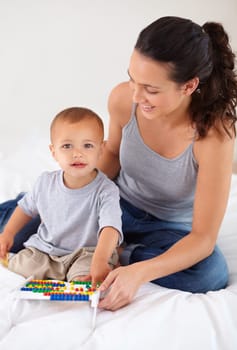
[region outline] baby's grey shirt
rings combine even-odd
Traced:
[[[70,253],[81,247],[90,246],[96,246],[99,234],[102,229],[109,226],[115,228],[120,234],[118,245],[123,239],[121,217],[121,211],[119,201],[119,191],[116,185],[101,172],[99,170],[96,177],[92,182],[80,189],[70,189],[65,186],[63,182],[63,170],[58,170],[50,172],[45,172],[41,174],[33,187],[32,191],[28,192],[18,203],[19,207],[29,216],[34,217],[39,214],[42,221],[38,229],[37,233],[34,234],[24,243],[25,247],[34,247],[50,255],[62,256]]]

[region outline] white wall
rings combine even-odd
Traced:
[[[93,109],[103,117],[107,129],[108,120],[107,107],[107,99],[110,89],[120,81],[127,79],[126,72],[130,54],[138,34],[147,24],[159,17],[166,15],[173,15],[188,17],[201,24],[207,21],[219,21],[223,23],[229,34],[233,48],[237,51],[237,0],[201,0],[194,2],[187,0],[46,0],[0,0],[0,154],[18,147],[31,134],[35,137],[41,136],[48,137],[48,127],[51,120],[57,112],[66,107],[76,105],[87,106]]]

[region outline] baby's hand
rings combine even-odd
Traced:
[[[7,254],[11,247],[12,247],[13,243],[13,239],[10,235],[4,234],[4,231],[1,235],[0,233],[0,259],[5,259],[7,258]]]
[[[111,271],[112,270],[110,266],[107,262],[103,261],[94,261],[96,262],[92,262],[90,272],[92,284],[92,287],[96,287],[98,283],[100,283],[104,281],[104,280]]]
[[[91,279],[91,278],[90,274],[86,275],[79,275],[73,278],[74,281],[78,281],[87,282],[89,281],[90,283]]]
[[[8,267],[8,253],[7,253],[5,258],[1,259],[0,258],[0,262],[4,267]]]

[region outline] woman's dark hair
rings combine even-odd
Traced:
[[[219,128],[220,123],[227,134],[231,137],[230,125],[236,136],[236,131],[235,124],[237,120],[236,112],[237,100],[237,77],[234,70],[235,62],[235,56],[231,49],[228,36],[221,24],[213,22],[207,22],[202,27],[188,19],[177,17],[167,16],[159,19],[149,25],[140,33],[136,43],[135,48],[140,53],[157,61],[170,63],[170,79],[178,83],[184,83],[193,78],[198,76],[200,82],[198,87],[192,95],[192,99],[190,107],[192,121],[196,126],[200,138],[205,137],[209,129],[213,126]]]

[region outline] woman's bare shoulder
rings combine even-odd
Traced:
[[[225,166],[229,165],[230,170],[231,169],[233,154],[234,150],[235,138],[233,127],[226,125],[226,127],[229,131],[229,136],[223,128],[211,128],[208,132],[205,138],[201,139],[197,141],[194,149],[196,152],[196,157],[201,165],[202,161],[203,162],[214,169],[213,163],[222,164],[220,165],[224,166],[224,162],[226,162]]]
[[[114,120],[115,119],[118,121],[121,126],[125,125],[128,121],[130,119],[132,107],[132,92],[129,86],[129,82],[122,82],[113,88],[109,96],[108,103],[108,109],[110,114],[110,118]]]

